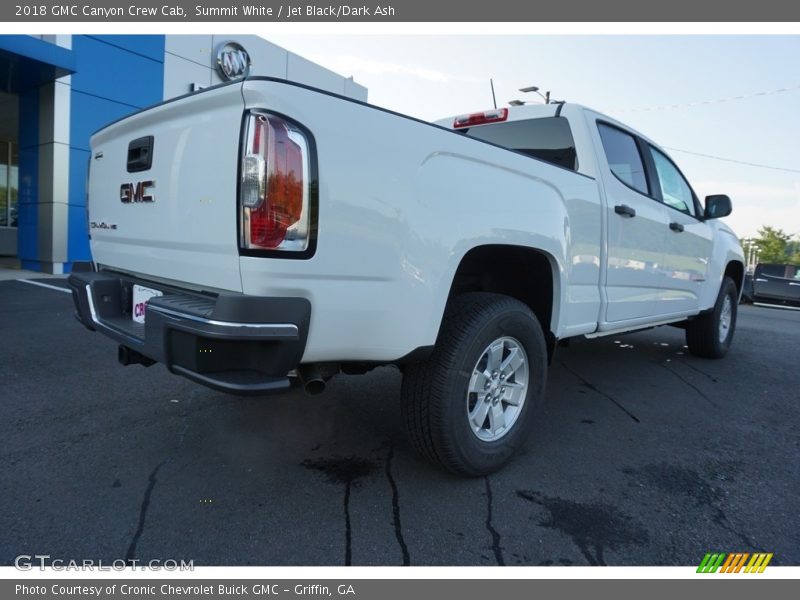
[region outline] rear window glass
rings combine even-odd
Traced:
[[[569,124],[565,117],[547,117],[545,118],[521,120],[474,127],[462,131],[468,136],[495,144],[550,163],[572,170],[577,170],[577,158],[575,145]]]

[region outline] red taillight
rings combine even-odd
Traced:
[[[505,121],[508,116],[508,108],[502,108],[459,116],[454,119],[453,128],[460,128]]]
[[[249,118],[247,145],[242,167],[241,203],[242,211],[242,245],[248,249],[304,250],[308,247],[309,221],[308,192],[308,146],[304,134],[287,121],[271,115],[254,114]]]

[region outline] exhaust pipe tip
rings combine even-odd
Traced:
[[[319,370],[315,365],[301,365],[297,370],[298,377],[303,387],[304,392],[308,395],[313,396],[317,396],[323,393],[326,388],[326,383]]]
[[[315,396],[320,395],[324,392],[326,388],[326,384],[324,380],[320,379],[313,379],[315,380],[308,381],[304,383],[304,389],[305,393],[311,396]]]

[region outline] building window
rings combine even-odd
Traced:
[[[12,142],[0,141],[0,227],[18,227],[18,152],[17,145]]]

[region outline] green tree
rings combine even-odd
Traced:
[[[758,231],[758,235],[753,242],[759,251],[758,260],[762,263],[784,263],[789,262],[795,249],[792,237],[781,229],[768,226],[763,226]]]
[[[800,240],[796,239],[791,241],[787,245],[787,253],[789,257],[788,262],[800,266]]]

